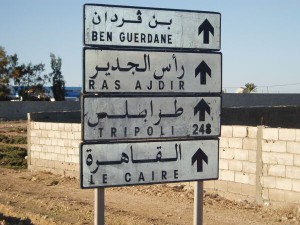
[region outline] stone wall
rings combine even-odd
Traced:
[[[300,203],[300,129],[272,128],[261,126],[254,127],[248,126],[222,126],[219,149],[220,153],[219,170],[219,180],[213,181],[204,181],[204,188],[217,192],[225,197],[234,199],[255,201],[259,203],[268,202]],[[81,140],[81,125],[77,123],[43,122],[28,121],[28,164],[30,170],[47,171],[57,174],[75,177],[79,177],[79,147]]]

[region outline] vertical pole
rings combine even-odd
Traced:
[[[94,192],[94,225],[104,225],[104,188],[96,188]]]
[[[194,194],[194,220],[193,224],[196,225],[202,225],[203,223],[203,181],[197,181],[196,183],[195,181]]]

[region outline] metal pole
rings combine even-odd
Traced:
[[[202,225],[203,223],[203,181],[197,181],[196,183],[195,181],[194,194],[194,220],[193,224],[196,225]]]
[[[96,188],[94,192],[94,225],[104,225],[104,201],[104,188]]]

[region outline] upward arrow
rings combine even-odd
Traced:
[[[203,61],[197,66],[197,68],[195,70],[195,77],[197,77],[200,72],[200,84],[206,84],[206,74],[208,74],[211,78],[211,70],[209,66]]]
[[[208,104],[202,99],[194,108],[194,115],[196,115],[199,111],[199,121],[205,121],[205,112],[207,112],[210,116],[210,108]]]
[[[214,37],[214,28],[211,24],[206,18],[205,21],[199,26],[198,31],[198,35],[200,35],[203,31],[204,38],[204,42],[205,44],[209,44],[209,33],[211,33]]]
[[[197,160],[197,172],[202,172],[203,170],[203,162],[204,160],[207,165],[208,163],[208,159],[207,155],[203,152],[201,148],[200,147],[192,157],[192,166]]]

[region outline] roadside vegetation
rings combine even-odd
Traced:
[[[51,87],[54,97],[56,101],[61,101],[65,99],[65,82],[61,71],[62,61],[61,57],[57,57],[52,53],[50,53],[50,63],[52,71],[51,73],[45,73],[45,64],[41,63],[37,64],[27,63],[20,64],[17,54],[10,55],[6,53],[4,47],[0,46],[0,101],[18,100],[29,101],[50,101],[50,96],[47,95],[45,87],[47,85],[52,85]]]
[[[27,168],[27,162],[26,158],[27,154],[27,145],[26,124],[22,123],[6,121],[2,121],[0,124],[0,167],[15,169],[23,169]]]

